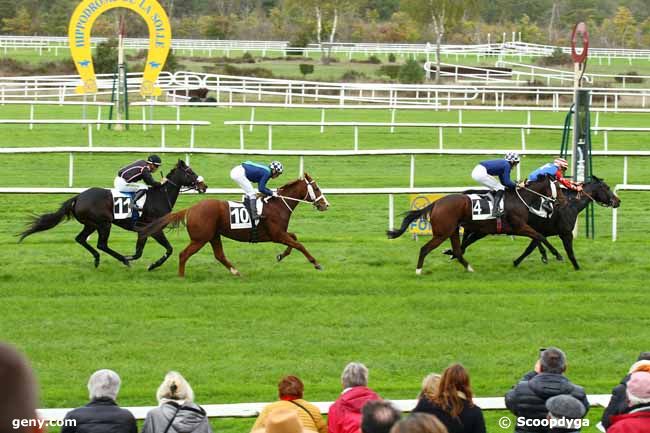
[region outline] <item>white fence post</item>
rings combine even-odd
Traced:
[[[394,226],[394,196],[393,194],[389,194],[389,211],[388,209],[389,215],[389,219],[388,228],[389,230],[393,230]]]
[[[396,110],[397,109],[393,108],[391,110],[391,125],[390,132],[393,133],[394,133],[395,128],[394,126],[395,120]]]
[[[165,125],[161,125],[161,148],[165,148],[166,145],[165,140]]]
[[[299,171],[298,176],[300,177],[303,175],[304,171],[304,157],[302,154],[299,158]]]
[[[623,184],[628,184],[628,157],[626,156],[624,156],[623,178]]]
[[[72,152],[70,152],[69,155],[69,172],[68,187],[72,187],[73,185],[74,177],[73,179],[74,173],[74,157]]]
[[[521,142],[522,150],[525,151],[526,149],[526,141],[525,136],[526,136],[524,127],[523,129],[522,127],[521,132]]]
[[[253,123],[255,119],[255,106],[251,107],[251,112],[250,121],[249,132],[253,132],[253,128],[254,124]]]
[[[320,133],[323,133],[324,131],[325,114],[325,110],[323,107],[321,110],[321,120]]]
[[[414,188],[415,167],[415,156],[416,155],[412,154],[410,160],[410,177],[409,186],[410,188]]]
[[[360,127],[356,126],[354,128],[354,150],[357,151],[358,151],[358,140],[359,142],[358,134],[359,128]]]
[[[460,108],[458,111],[459,125],[458,131],[460,135],[461,133],[462,135],[462,111]]]
[[[612,240],[614,243],[617,239],[617,208],[612,208]]]
[[[190,142],[190,148],[193,148],[195,143],[195,126],[193,125],[191,125]]]
[[[272,125],[269,125],[268,128],[268,149],[271,150],[272,150]]]
[[[244,126],[242,125],[240,125],[240,149],[243,150],[244,150]]]
[[[439,127],[439,149],[442,150],[443,148],[443,128],[441,127]]]
[[[180,107],[178,104],[176,107],[176,121],[178,122],[180,122]],[[176,130],[179,131],[180,129],[180,123],[178,123],[176,126]]]
[[[93,147],[92,126],[93,125],[87,125],[90,126],[86,129],[88,129],[88,139],[89,147]]]

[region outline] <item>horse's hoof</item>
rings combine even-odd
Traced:
[[[153,263],[149,265],[147,269],[149,271],[151,271],[157,268],[159,266],[154,263]]]
[[[442,252],[442,254],[447,255],[453,255],[453,253],[451,249],[447,249]]]
[[[422,268],[417,268],[416,271],[416,275],[421,275],[422,271]]]
[[[541,260],[543,264],[547,264],[548,262],[548,261],[547,257],[543,256],[542,258],[541,256]]]
[[[279,263],[283,258],[283,255],[282,254],[278,254],[276,257],[276,259]]]
[[[513,261],[513,265],[514,267],[518,267],[518,266],[520,263],[521,262]]]
[[[97,268],[99,266],[100,262],[100,261],[99,257],[98,257],[94,259],[94,267]]]
[[[323,267],[319,264],[315,264],[314,266],[316,270],[322,271],[323,269]]]
[[[239,272],[236,268],[230,268],[230,271],[232,275],[237,276],[241,276]]]
[[[469,272],[473,272],[471,273],[475,272],[472,266],[470,265],[468,265],[466,269]]]
[[[131,266],[129,261],[125,258],[122,262],[126,267],[130,268],[130,266]]]
[[[561,262],[565,260],[564,259],[563,256],[559,255],[557,257],[556,255],[556,260]]]

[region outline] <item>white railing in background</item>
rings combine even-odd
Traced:
[[[615,186],[614,191],[615,193],[619,191],[638,191],[636,192],[645,191],[650,191],[650,185],[633,185],[627,184],[626,179],[623,184],[619,184]],[[613,207],[612,212],[612,241],[616,241],[617,239],[618,213],[618,209]]]
[[[356,151],[328,150],[248,150],[213,148],[164,148],[142,147],[44,147],[32,148],[28,147],[6,148],[0,147],[0,154],[40,154],[69,153],[68,176],[68,186],[72,187],[74,183],[74,155],[78,153],[84,154],[89,153],[97,154],[102,153],[150,153],[161,152],[184,155],[186,163],[190,165],[190,155],[199,154],[226,155],[261,155],[273,157],[284,156],[299,156],[299,166],[297,175],[301,176],[304,171],[305,157],[334,157],[357,156],[410,156],[409,181],[409,188],[415,188],[416,155],[440,155],[471,156],[504,155],[509,149],[474,149],[470,150],[462,149],[385,149]],[[650,151],[593,151],[593,157],[623,157],[623,183],[627,185],[628,177],[628,157],[650,157]],[[557,152],[552,150],[527,150],[519,153],[523,156],[546,156],[552,158],[557,156]],[[517,179],[521,179],[522,164],[518,164],[516,170]]]

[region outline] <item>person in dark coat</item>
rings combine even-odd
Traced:
[[[546,419],[548,412],[545,402],[551,397],[564,394],[573,396],[585,406],[585,414],[589,408],[589,404],[584,389],[572,383],[564,374],[566,367],[566,355],[558,348],[549,348],[542,351],[534,371],[527,373],[505,396],[506,407],[517,417],[522,417],[527,420],[538,419]],[[515,433],[526,433],[531,432],[548,433],[550,429],[546,426],[519,425],[515,423]]]
[[[92,374],[88,382],[88,387],[90,402],[85,406],[70,411],[66,416],[65,420],[75,420],[75,424],[67,421],[61,429],[61,433],[137,433],[137,427],[135,418],[129,411],[119,407],[116,402],[121,382],[119,376],[113,370],[103,369]]]
[[[585,408],[581,402],[575,398],[569,395],[562,394],[551,398],[546,401],[546,407],[548,410],[548,420],[553,423],[550,427],[550,433],[580,433],[582,425],[583,417],[585,413]]]
[[[468,374],[465,368],[460,364],[453,364],[444,371],[432,396],[422,395],[412,413],[426,412],[433,415],[441,421],[450,433],[485,433],[486,429],[482,410],[473,403],[473,395]]]
[[[626,394],[627,384],[632,373],[638,371],[650,371],[650,352],[641,352],[636,363],[632,365],[627,374],[621,381],[612,391],[612,395],[609,403],[603,414],[601,422],[606,429],[611,425],[611,417],[617,415],[625,413],[628,409]]]

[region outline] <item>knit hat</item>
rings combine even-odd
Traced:
[[[295,410],[277,409],[269,413],[266,419],[264,428],[256,429],[250,433],[315,433],[310,430],[306,430],[301,423]]]
[[[650,399],[650,373],[646,372],[635,372],[630,375],[630,379],[627,384],[627,391],[628,395],[642,400]]]
[[[572,396],[567,394],[561,394],[548,399],[546,402],[546,408],[553,417],[557,418],[580,419],[584,416],[586,409],[582,403],[579,400]]]

